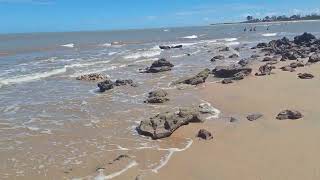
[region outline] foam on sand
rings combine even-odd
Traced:
[[[199,37],[196,35],[192,35],[183,37],[181,38],[185,39],[197,39]]]
[[[172,156],[175,152],[181,152],[186,150],[191,147],[192,143],[193,145],[193,140],[191,139],[190,138],[187,144],[184,148],[181,149],[177,148],[172,148],[166,149],[158,148],[158,150],[163,151],[169,151],[169,154],[163,159],[162,159],[160,164],[156,167],[152,169],[152,172],[157,173],[158,173],[159,170],[167,164]]]
[[[135,161],[132,161],[132,162],[128,164],[125,168],[119,171],[106,176],[105,174],[104,176],[104,170],[102,169],[99,170],[99,174],[95,177],[94,176],[94,180],[106,180],[111,179],[120,175],[127,171],[129,169],[133,167],[138,165],[139,164]]]
[[[68,44],[60,45],[63,47],[74,48],[75,45],[72,43]]]
[[[266,34],[262,34],[262,36],[267,37],[272,37],[277,36],[277,33],[264,33]]]

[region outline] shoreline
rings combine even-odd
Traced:
[[[276,69],[275,74],[265,77],[259,77],[251,76],[244,80],[230,85],[214,84],[206,83],[205,87],[201,89],[199,93],[210,103],[214,103],[216,107],[223,112],[222,117],[217,120],[207,122],[204,124],[191,125],[182,127],[171,136],[176,137],[188,137],[193,139],[194,143],[188,150],[174,155],[163,169],[160,169],[158,174],[149,175],[142,179],[186,179],[186,180],[211,178],[229,180],[237,178],[250,180],[259,179],[268,179],[281,180],[286,178],[293,179],[315,179],[320,177],[316,172],[320,172],[316,165],[319,159],[310,155],[303,153],[307,148],[309,152],[316,152],[320,145],[316,140],[320,135],[317,131],[316,127],[320,125],[316,120],[320,115],[314,103],[311,102],[313,98],[320,98],[320,95],[314,94],[308,97],[298,96],[308,92],[316,92],[320,89],[320,85],[314,85],[314,82],[319,80],[320,74],[320,65],[316,64],[311,67],[305,67],[296,72],[284,72]],[[284,108],[296,108],[302,111],[305,116],[303,119],[294,121],[290,120],[279,121],[274,117]],[[195,138],[195,135],[200,128],[205,128],[214,133],[214,140],[210,141],[202,141]],[[303,80],[296,78],[296,74],[300,72],[310,72],[315,74],[316,78],[312,80]],[[250,122],[244,118],[249,114],[254,112],[262,112],[264,117],[254,122]],[[283,98],[277,93],[286,89],[294,87],[296,83],[299,87],[297,90],[287,91]],[[228,117],[236,117],[240,121],[236,123],[227,122]],[[251,65],[255,70],[260,63]],[[229,98],[236,99],[236,102],[229,102]],[[289,168],[294,168],[296,172],[291,172]],[[309,169],[305,167],[314,167],[314,170]],[[280,83],[284,81],[289,81],[289,83]],[[281,66],[288,63],[280,63]],[[295,163],[300,161],[305,163]],[[260,87],[264,87],[263,91]]]
[[[281,21],[265,22],[241,22],[227,23],[223,23],[209,24],[209,26],[224,25],[233,25],[246,24],[250,25],[251,24],[259,25],[260,24],[268,24],[283,23],[292,23],[307,22],[316,22],[320,21],[320,20],[294,20],[290,21]]]

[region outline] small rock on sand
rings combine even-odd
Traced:
[[[108,78],[107,76],[99,73],[90,73],[92,74],[88,74],[82,75],[76,78],[77,80],[88,81],[100,81],[107,80]]]
[[[285,120],[287,119],[294,120],[302,118],[303,116],[299,111],[293,110],[285,110],[281,112],[277,115],[276,119],[281,120]]]
[[[264,114],[258,113],[253,113],[255,114],[251,114],[247,116],[247,119],[250,121],[254,121],[264,116],[262,115]]]
[[[208,131],[204,129],[203,129],[199,130],[199,131],[197,135],[197,137],[202,138],[200,139],[208,140],[213,139],[213,138],[212,134]]]
[[[299,73],[298,76],[300,79],[313,79],[314,77],[312,74],[308,73]]]

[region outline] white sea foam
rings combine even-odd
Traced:
[[[111,56],[118,53],[119,52],[109,52],[108,55]]]
[[[74,48],[75,45],[72,43],[68,44],[61,45],[61,46],[70,48]]]
[[[241,43],[239,42],[231,42],[224,44],[227,46],[232,46],[239,45]]]
[[[56,69],[50,71],[39,73],[27,74],[29,75],[16,76],[9,78],[1,78],[0,81],[0,88],[2,84],[3,85],[16,84],[20,83],[33,81],[52,76],[64,73],[67,71],[67,67],[62,67],[64,68]]]
[[[237,38],[227,38],[223,39],[224,41],[231,42],[238,40]]]
[[[171,30],[167,29],[162,30],[165,32],[169,32]]]
[[[262,36],[267,37],[272,37],[277,36],[277,33],[264,33],[266,34],[262,34]]]
[[[193,145],[193,140],[191,139],[190,138],[187,144],[184,148],[181,149],[177,148],[170,148],[168,149],[158,148],[158,150],[163,151],[169,151],[169,154],[163,159],[162,159],[160,164],[156,167],[152,169],[152,172],[156,173],[167,164],[172,156],[175,152],[181,152],[186,150],[191,147],[192,143]]]
[[[183,37],[181,38],[185,39],[197,39],[199,37],[196,35],[192,35]]]
[[[100,46],[109,47],[113,45],[110,43],[104,43],[106,44],[103,44]]]
[[[154,61],[159,59],[157,58],[148,58],[146,59],[138,60],[133,63],[136,63],[149,62]]]
[[[161,54],[162,50],[160,49],[152,49],[145,51],[141,51],[137,52],[124,56],[125,59],[132,59],[147,58],[158,56]]]
[[[127,171],[129,169],[133,167],[138,165],[139,164],[135,161],[132,161],[132,162],[128,164],[125,168],[117,172],[113,173],[109,175],[104,175],[104,171],[103,169],[99,170],[99,174],[95,177],[94,176],[94,180],[106,180],[111,179],[120,175]]]

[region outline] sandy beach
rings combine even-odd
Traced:
[[[320,114],[317,104],[320,97],[318,93],[320,89],[319,81],[320,73],[320,64],[299,68],[296,72],[286,72],[276,69],[272,75],[261,77],[251,76],[241,81],[228,85],[218,84],[206,84],[199,92],[204,99],[213,104],[223,112],[220,119],[200,124],[185,126],[176,131],[171,138],[183,136],[191,138],[195,141],[189,150],[175,154],[171,159],[169,163],[156,174],[152,174],[142,179],[183,179],[187,180],[202,179],[232,180],[236,179],[255,180],[282,180],[319,179],[320,171],[318,163],[320,159],[317,155],[320,144],[318,140],[320,134],[318,129],[320,124],[318,121]],[[294,109],[302,112],[304,118],[297,120],[276,120],[276,114],[285,109]],[[214,139],[206,142],[195,137],[200,128],[204,128],[214,133]],[[246,119],[247,114],[256,112],[262,113],[264,117],[252,122]],[[315,78],[311,80],[303,80],[296,77],[299,72],[306,72],[314,74]],[[229,123],[230,116],[237,118],[238,122]],[[278,68],[287,63],[280,63],[275,66]],[[260,64],[256,63],[252,68],[256,69]]]

